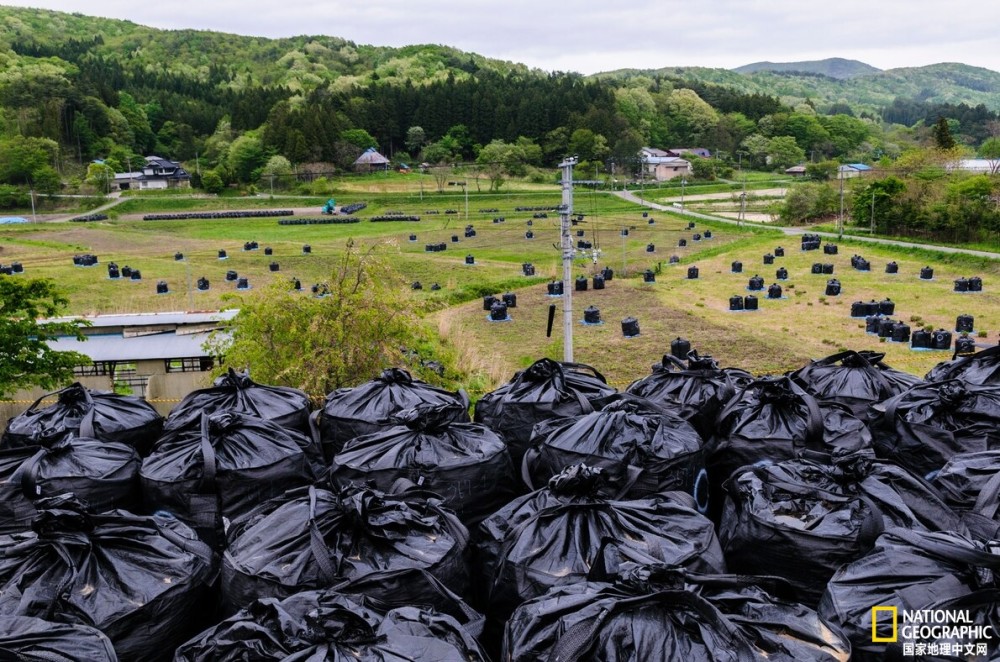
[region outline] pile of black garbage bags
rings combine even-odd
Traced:
[[[887,366],[879,353],[844,351],[784,375],[758,377],[691,352],[685,360],[669,355],[621,392],[591,366],[540,359],[476,402],[392,367],[367,383],[329,393],[319,407],[297,389],[263,385],[234,370],[180,401],[165,418],[143,399],[73,385],[43,398],[9,422],[0,442],[0,659],[113,661],[429,661],[862,660],[1000,660],[1000,348],[939,364],[923,380]],[[913,615],[945,614],[957,627],[903,627]]]

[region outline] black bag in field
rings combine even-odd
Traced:
[[[263,598],[253,602],[233,616],[193,638],[177,650],[174,662],[216,662],[220,660],[301,660],[310,662],[352,660],[418,660],[430,662],[487,662],[475,639],[482,627],[482,617],[427,572],[416,568],[376,573],[352,582],[345,582],[324,590],[298,593],[283,599]]]
[[[1,616],[0,621],[0,659],[21,662],[118,662],[118,658],[109,639],[99,630],[85,625],[56,623],[32,617],[14,616]]]
[[[228,373],[216,379],[211,387],[190,392],[171,411],[163,425],[166,430],[198,425],[202,414],[226,411],[249,414],[304,434],[310,434],[309,420],[311,402],[307,394],[300,390],[288,387],[261,385],[251,380],[248,373],[229,369]]]
[[[396,417],[398,426],[348,441],[343,450],[334,457],[330,473],[332,484],[342,487],[352,484],[371,484],[381,491],[390,492],[397,481],[404,480],[441,496],[446,506],[454,511],[466,526],[473,526],[504,505],[520,492],[506,445],[496,433],[481,424],[454,422],[450,405],[420,406],[403,412]]]
[[[420,406],[446,405],[454,422],[468,422],[470,418],[468,413],[469,401],[464,391],[454,393],[433,386],[413,377],[405,370],[393,368],[383,371],[378,378],[356,387],[336,390],[327,395],[325,402],[318,415],[318,426],[325,456],[329,463],[348,441],[357,437],[382,431],[394,426],[392,418],[405,410]]]
[[[972,625],[992,627],[993,637],[976,640],[966,637],[961,644],[985,642],[988,654],[940,658],[932,655],[923,659],[996,659],[1000,651],[1000,637],[996,636],[1000,623],[1000,592],[996,578],[1000,568],[1000,555],[997,550],[953,532],[927,532],[892,529],[881,536],[870,554],[838,570],[829,583],[817,610],[827,623],[840,629],[852,642],[854,660],[861,662],[904,659],[904,644],[917,642],[907,639],[901,626],[893,637],[892,617],[883,610],[877,620],[874,632],[882,639],[895,641],[873,642],[873,607],[897,608],[898,626],[904,625],[903,610],[918,611],[927,609],[968,611]]]
[[[38,499],[70,492],[86,503],[91,511],[98,512],[119,509],[139,512],[141,504],[138,479],[141,461],[135,449],[125,444],[69,435],[48,446],[14,448],[0,451],[0,534],[13,533],[30,530],[32,521],[36,515],[34,504]]]
[[[138,516],[122,510],[90,515],[72,494],[40,500],[32,532],[0,537],[0,615],[32,616],[63,623],[78,623],[100,629],[112,642],[121,661],[142,662],[169,659],[172,649],[207,623],[215,605],[208,588],[215,576],[215,558],[208,546],[198,540],[193,531],[170,515]]]
[[[366,488],[348,488],[335,493],[314,486],[291,491],[254,509],[248,516],[232,525],[228,532],[229,545],[223,557],[222,582],[224,605],[231,613],[262,597],[284,598],[298,592],[320,588],[381,571],[408,568],[424,568],[457,594],[465,594],[468,587],[468,569],[466,563],[468,531],[451,511],[444,509],[436,498],[414,491],[391,495]]]
[[[552,478],[547,487],[517,499],[483,522],[479,528],[477,551],[478,571],[477,588],[485,592],[483,603],[488,604],[487,615],[495,623],[502,622],[519,603],[541,595],[550,588],[582,581],[587,577],[598,551],[606,538],[623,540],[665,563],[706,572],[725,572],[725,565],[713,524],[696,511],[691,496],[678,492],[659,494],[643,499],[621,500],[603,492],[603,470],[575,464]]]
[[[255,416],[233,412],[220,412],[213,414],[202,414],[196,426],[187,426],[166,432],[142,464],[141,481],[144,498],[149,508],[169,511],[197,531],[204,541],[220,547],[225,542],[224,519],[232,521],[246,514],[256,506],[295,487],[310,484],[322,475],[323,469],[319,448],[306,436]]]
[[[475,407],[475,420],[486,425],[503,436],[515,466],[520,466],[535,424],[551,419],[585,414],[600,409],[612,399],[616,392],[599,372],[587,365],[574,363],[561,363],[543,357],[526,369],[516,374],[513,380],[481,398]]]
[[[574,417],[555,419],[537,424],[533,430],[531,444],[523,459],[522,475],[529,489],[538,489],[570,465],[583,463],[589,466],[603,468],[606,482],[622,497],[639,498],[662,492],[677,490],[693,494],[700,512],[707,511],[708,488],[701,437],[687,421],[666,409],[633,396],[622,396],[620,400],[610,403],[599,411]]]
[[[696,352],[690,351],[686,363],[671,354],[664,354],[661,363],[653,365],[652,374],[629,385],[627,392],[661,405],[675,412],[692,423],[705,440],[713,435],[716,417],[727,401],[754,379],[749,373],[738,369],[721,369],[711,356],[698,356]]]
[[[526,662],[614,660],[618,662],[647,662],[651,660],[683,660],[687,662],[803,662],[842,662],[850,658],[850,644],[842,635],[826,625],[812,609],[775,596],[770,591],[781,584],[774,579],[727,575],[700,575],[664,565],[631,565],[617,577],[556,587],[542,596],[520,605],[506,625],[502,659]]]
[[[0,448],[49,445],[70,434],[124,443],[136,448],[141,455],[145,455],[162,430],[163,419],[150,404],[141,398],[102,391],[90,390],[78,383],[51,394],[44,395],[34,402],[26,411],[10,420],[0,442]],[[56,402],[44,408],[39,408],[40,402],[54,395],[58,397]]]
[[[892,460],[921,476],[930,477],[954,455],[1000,449],[1000,385],[976,385],[957,380],[922,384],[873,407],[877,414],[871,426],[874,439],[874,447],[879,456]]]
[[[961,520],[928,484],[896,465],[876,460],[871,450],[834,458],[831,464],[801,459],[772,464],[744,467],[729,478],[719,534],[729,569],[742,574],[779,576],[789,581],[796,590],[798,600],[812,607],[817,604],[829,579],[840,566],[858,559],[870,550],[879,534],[888,527],[904,527],[917,530],[964,530]]]

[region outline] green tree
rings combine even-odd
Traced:
[[[1000,137],[994,137],[989,138],[983,142],[978,151],[978,156],[989,161],[990,174],[997,175],[1000,171]]]
[[[118,109],[127,121],[133,135],[133,142],[131,146],[138,152],[142,154],[148,154],[155,146],[155,135],[150,125],[145,109],[137,103],[129,93],[120,93]]]
[[[44,318],[53,318],[63,313],[68,301],[50,280],[10,278],[0,278],[0,396],[8,396],[20,389],[35,386],[50,389],[71,381],[74,366],[91,363],[90,358],[75,352],[55,351],[47,343],[61,335],[85,340],[80,328],[87,325],[79,321],[61,322],[40,322]]]
[[[608,155],[609,151],[607,140],[604,136],[586,128],[582,128],[576,130],[571,134],[568,147],[571,154],[577,155],[580,159],[590,161],[603,159]]]
[[[956,143],[952,134],[947,120],[942,116],[940,116],[934,126],[932,133],[936,147],[943,150],[948,150],[955,147]]]
[[[422,147],[427,141],[426,131],[420,126],[410,126],[406,134],[405,145],[411,154],[418,155]]]
[[[700,146],[713,127],[719,122],[719,116],[717,111],[694,91],[689,89],[676,89],[669,93],[666,105],[668,119],[674,138],[684,145],[695,147]]]
[[[456,161],[457,155],[452,146],[446,139],[444,139],[428,144],[424,149],[424,157],[427,162],[434,164],[441,164]]]
[[[510,144],[500,140],[494,140],[481,149],[476,161],[483,169],[490,181],[490,191],[498,191],[503,184],[505,175],[518,176],[524,175],[527,156],[522,145]]]
[[[778,136],[768,140],[767,152],[768,160],[772,168],[777,169],[784,169],[792,166],[805,160],[805,151],[799,146],[794,138],[790,136]]]
[[[85,182],[99,191],[105,194],[109,193],[111,189],[111,183],[114,179],[115,174],[113,168],[104,163],[98,162],[93,162],[88,165]]]
[[[691,164],[693,176],[696,179],[710,181],[715,179],[716,163],[715,159],[696,157],[698,156],[692,156],[688,158]]]
[[[208,170],[202,175],[201,184],[202,189],[209,193],[218,194],[225,190],[225,185],[221,176],[215,170]]]
[[[378,141],[369,133],[363,129],[356,128],[343,131],[339,134],[341,140],[357,147],[363,151],[372,148],[378,148]]]
[[[768,154],[769,142],[768,138],[760,134],[755,133],[745,138],[740,145],[741,150],[746,156],[742,162],[742,167],[746,169],[750,169],[754,167],[763,167],[766,163],[766,159]]]
[[[256,180],[255,172],[262,168],[266,162],[267,157],[262,144],[258,138],[250,134],[244,134],[238,138],[230,145],[226,161],[228,167],[237,181],[245,183],[249,183]]]
[[[256,381],[300,388],[313,396],[322,396],[337,388],[352,386],[375,377],[385,368],[404,364],[404,351],[415,349],[427,341],[413,303],[400,276],[393,271],[378,245],[365,249],[349,241],[326,284],[330,297],[317,298],[295,293],[288,284],[276,283],[238,301],[239,312],[228,326],[228,335],[217,335],[212,342],[213,348],[224,360],[224,365],[250,369]]]
[[[839,165],[837,161],[827,160],[814,163],[810,163],[806,164],[806,169],[805,173],[806,177],[815,181],[827,181],[834,178],[837,174]]]
[[[17,136],[0,142],[0,181],[13,184],[25,184],[29,182],[36,172],[45,167],[51,167],[58,152],[58,143],[50,139]]]
[[[901,202],[907,191],[907,184],[893,175],[880,180],[870,180],[867,185],[855,187],[853,196],[852,213],[854,222],[860,226],[867,227],[874,222],[876,232],[889,234],[892,227],[900,228],[905,226],[910,206]]]
[[[276,155],[271,157],[263,167],[262,172],[262,177],[268,185],[277,188],[283,188],[289,186],[292,182],[292,166],[288,159],[280,155]]]
[[[798,224],[831,216],[839,210],[839,198],[837,190],[829,184],[801,183],[790,188],[780,209],[779,217],[782,222],[788,224]]]
[[[46,195],[55,194],[61,189],[62,183],[60,176],[51,166],[45,165],[35,170],[31,178],[31,186],[38,192]]]

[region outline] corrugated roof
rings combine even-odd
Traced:
[[[80,319],[89,321],[94,328],[125,326],[144,326],[167,325],[172,326],[226,321],[235,317],[239,310],[232,309],[223,311],[181,312],[165,312],[99,315],[93,316],[75,316],[55,318],[41,321],[46,322],[62,322]]]
[[[88,356],[93,361],[132,361],[206,357],[211,355],[201,347],[209,338],[210,333],[199,333],[180,335],[166,333],[125,338],[120,334],[90,335],[86,341],[81,342],[71,338],[61,338],[47,343],[54,349],[60,351],[76,351]]]

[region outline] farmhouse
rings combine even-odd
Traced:
[[[643,147],[639,154],[642,167],[642,178],[650,178],[656,181],[666,181],[676,177],[689,175],[692,171],[690,162],[667,151],[655,148]]]
[[[872,168],[866,164],[858,163],[851,164],[844,164],[838,167],[838,178],[841,179],[853,178],[872,172]]]
[[[236,309],[219,312],[184,312],[101,315],[79,318],[90,322],[91,326],[83,329],[86,341],[79,341],[72,337],[62,337],[50,342],[50,346],[61,351],[77,351],[89,357],[92,362],[74,368],[74,377],[87,388],[110,391],[116,386],[127,386],[134,395],[145,397],[164,415],[175,402],[191,391],[206,386],[207,374],[213,367],[213,357],[204,349],[209,336],[237,314]],[[19,392],[12,399],[16,402],[34,401],[45,393],[40,389]],[[23,405],[17,405],[10,411],[0,411],[0,415],[12,416],[24,409]],[[67,321],[61,318],[53,321]],[[5,403],[1,407],[11,407]]]
[[[389,159],[382,155],[374,148],[369,148],[356,159],[353,165],[356,172],[364,172],[383,171],[388,170],[390,163]]]
[[[142,190],[161,190],[171,188],[190,188],[191,175],[177,162],[153,155],[145,158],[146,163],[140,172],[115,173],[113,188],[117,190],[127,190],[135,188]]]

